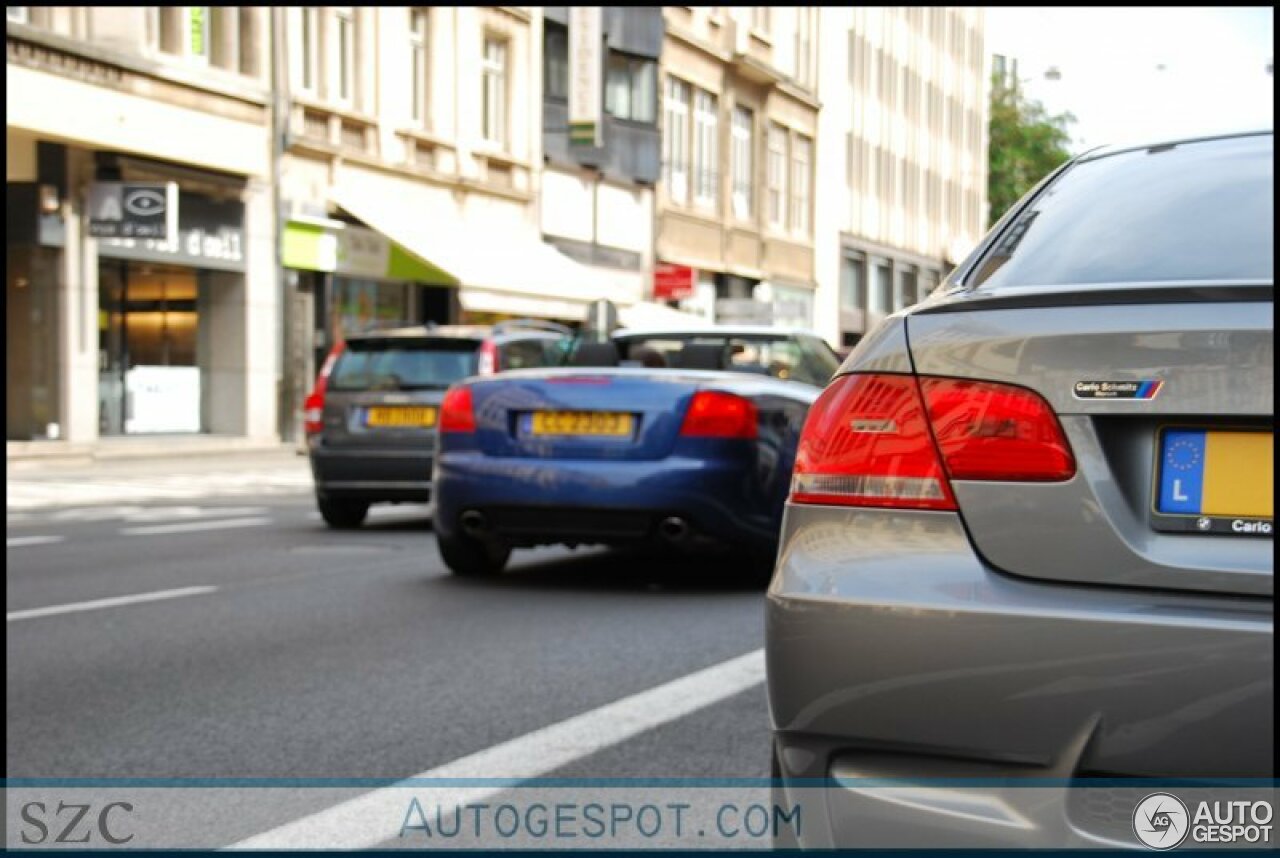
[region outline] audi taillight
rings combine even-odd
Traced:
[[[314,389],[305,399],[303,409],[304,432],[309,436],[319,434],[323,428],[323,412],[328,379],[338,358],[344,350],[345,343],[339,341],[332,349],[328,355],[318,375]]]
[[[491,340],[485,340],[479,350],[478,358],[477,375],[492,375],[501,370],[498,350],[495,343]]]
[[[441,432],[474,432],[476,429],[471,388],[464,386],[456,386],[451,388],[446,392],[441,405],[439,427]]]
[[[835,380],[811,407],[798,448],[790,500],[801,503],[949,510],[957,509],[949,480],[1062,481],[1074,475],[1074,460],[1053,410],[1040,396],[1024,388],[986,382],[890,374],[852,374]]]
[[[752,439],[757,438],[757,408],[753,402],[743,397],[719,391],[699,391],[692,397],[680,431],[682,436]]]

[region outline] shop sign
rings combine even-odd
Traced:
[[[668,263],[657,263],[654,270],[654,299],[660,301],[669,301],[680,300],[692,297],[695,293],[696,281],[696,272],[692,267]]]
[[[95,182],[90,186],[88,198],[89,236],[96,238],[122,238],[167,239],[173,234],[179,209],[178,188],[177,183],[139,183]]]
[[[602,101],[603,37],[601,7],[571,6],[569,10],[569,97],[568,114],[570,144],[602,147]]]
[[[243,271],[245,267],[244,205],[236,201],[219,201],[194,194],[180,193],[177,227],[166,239],[134,238],[109,238],[99,241],[99,253],[104,256],[188,265],[200,268]]]

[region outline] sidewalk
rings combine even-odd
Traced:
[[[234,436],[206,435],[163,435],[103,438],[87,443],[60,441],[6,441],[6,462],[8,474],[17,471],[38,471],[64,467],[81,468],[95,463],[126,459],[152,459],[200,457],[221,457],[246,453],[267,453],[300,450],[300,445],[273,440],[260,440]]]
[[[6,470],[6,507],[9,512],[53,507],[228,496],[272,495],[309,492],[313,484],[308,461],[293,445],[274,444],[268,447],[235,448],[210,444],[192,445],[187,450],[176,450],[172,444],[151,444],[149,454],[145,445],[108,442],[87,456],[55,456],[8,459]],[[126,439],[134,443],[148,439]]]

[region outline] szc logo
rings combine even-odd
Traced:
[[[1142,843],[1151,848],[1161,850],[1171,849],[1181,844],[1187,836],[1190,826],[1190,819],[1185,805],[1174,796],[1164,793],[1155,793],[1144,798],[1136,807],[1133,814],[1133,827],[1135,834]]]

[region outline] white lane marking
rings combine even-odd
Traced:
[[[213,586],[195,586],[183,588],[87,601],[12,612],[5,614],[8,622],[77,612],[88,611],[205,594],[216,592],[218,588]]]
[[[49,544],[59,543],[65,540],[65,536],[58,536],[36,536],[7,538],[7,548]]]
[[[123,528],[118,532],[124,535],[158,535],[185,532],[240,528],[259,526],[271,523],[272,518],[259,516],[254,517],[207,521],[189,522],[173,524]]]
[[[526,734],[417,775],[412,779],[463,778],[527,779],[541,776],[754,687],[765,680],[764,650],[757,650]],[[366,849],[395,838],[404,820],[405,789],[415,786],[410,783],[376,790],[225,847],[229,849]],[[451,805],[473,802],[507,791],[507,786],[459,788],[451,794]],[[451,808],[442,804],[442,813],[451,814]]]

